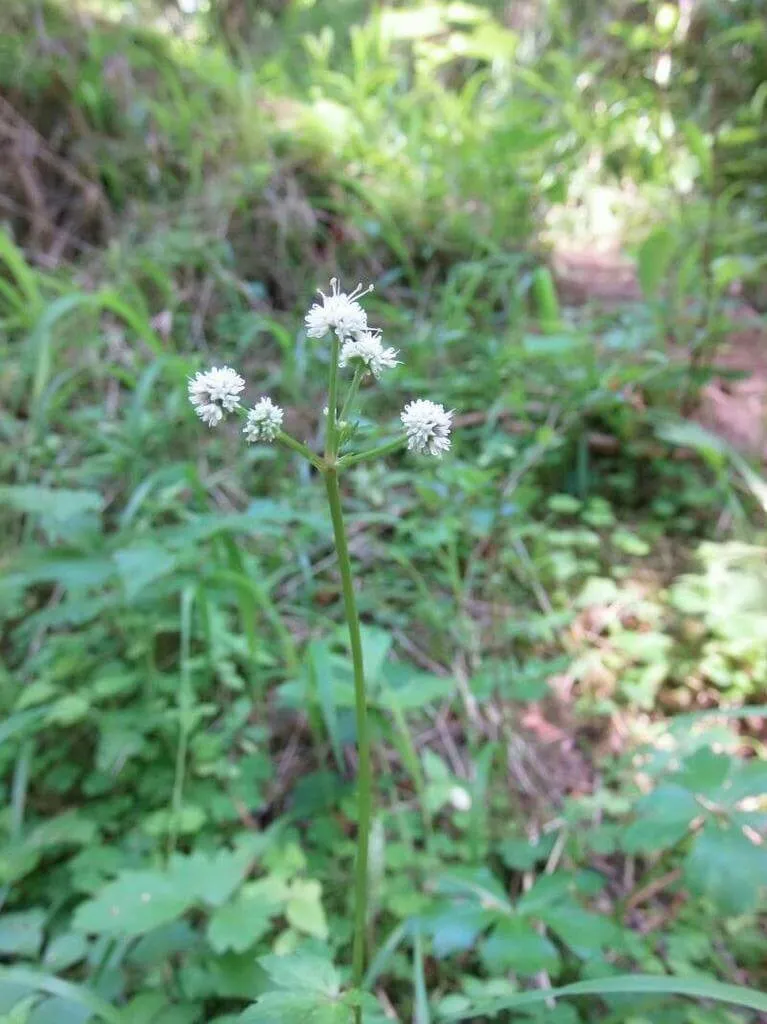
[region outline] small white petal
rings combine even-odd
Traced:
[[[273,403],[269,397],[262,397],[248,413],[243,431],[248,442],[253,443],[259,441],[272,442],[280,432],[284,416],[284,410],[279,406]]]
[[[214,403],[209,403],[202,405],[198,405],[196,408],[197,413],[200,418],[207,426],[212,427],[216,426],[223,418],[223,413],[220,407]]]
[[[401,415],[401,420],[406,432],[408,449],[420,453],[427,453],[439,458],[451,447],[450,433],[451,431],[453,411],[446,411],[443,405],[420,399],[406,405]]]
[[[398,364],[397,356],[399,352],[392,348],[384,349],[381,340],[380,331],[365,330],[354,339],[345,341],[340,352],[339,366],[344,367],[355,360],[360,360],[367,370],[379,379],[384,369],[392,368]]]
[[[349,294],[340,292],[337,279],[333,278],[331,282],[331,293],[328,297],[321,291],[322,302],[313,304],[305,318],[306,335],[313,338],[323,338],[330,330],[334,331],[341,340],[354,336],[367,329],[367,317],[358,300],[372,290],[372,285],[365,289],[360,284]]]
[[[206,372],[198,371],[188,384],[188,396],[198,415],[209,426],[216,426],[223,418],[224,412],[234,412],[240,404],[240,393],[245,386],[245,382],[239,374],[229,367],[214,367]]]

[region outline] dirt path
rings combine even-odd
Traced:
[[[700,406],[693,418],[718,434],[743,453],[767,461],[767,326],[756,311],[743,301],[735,313],[736,318],[744,323],[742,329],[734,330],[716,356],[716,365],[728,370],[736,370],[748,375],[743,380],[732,381],[724,378],[715,378],[703,389]],[[634,263],[617,250],[601,252],[558,250],[553,256],[553,268],[561,300],[566,304],[580,306],[590,301],[607,308],[616,308],[626,303],[642,300]]]

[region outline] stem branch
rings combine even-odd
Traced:
[[[340,343],[337,334],[333,331],[330,360],[330,370],[326,427],[325,455],[327,459],[331,459],[336,453],[337,396],[338,388],[338,368]]]
[[[367,451],[352,455],[342,456],[338,461],[339,467],[344,468],[366,461],[390,454],[404,446],[407,439],[404,434],[402,436]]]

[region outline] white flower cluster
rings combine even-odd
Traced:
[[[392,347],[384,349],[381,340],[380,331],[365,330],[356,337],[345,341],[340,351],[339,364],[342,368],[354,363],[357,359],[375,378],[379,378],[384,369],[392,368],[398,364],[397,356],[399,352]]]
[[[378,379],[384,371],[398,365],[398,351],[393,348],[384,348],[380,331],[368,328],[367,315],[359,300],[372,290],[372,286],[365,288],[360,284],[349,294],[340,291],[338,280],[333,277],[329,297],[320,291],[322,301],[312,305],[305,319],[306,332],[309,337],[322,338],[333,330],[340,341],[339,367],[361,367]],[[439,458],[451,447],[450,435],[453,412],[445,410],[443,406],[427,400],[420,399],[407,404],[400,417],[405,429],[408,449],[420,453],[427,453]]]
[[[354,337],[367,330],[367,315],[358,300],[374,289],[372,285],[365,289],[359,284],[349,295],[339,291],[339,284],[337,278],[331,278],[331,294],[327,297],[321,290],[322,302],[313,304],[305,318],[306,333],[310,338],[321,339],[331,331],[335,332],[341,342]]]
[[[439,458],[451,447],[450,433],[452,424],[453,411],[446,411],[442,404],[420,399],[407,404],[400,417],[406,432],[408,449],[420,453],[427,453]]]
[[[248,442],[253,443],[259,441],[273,442],[281,430],[284,415],[284,410],[273,402],[269,397],[262,397],[248,413],[243,431]]]
[[[360,283],[349,295],[340,291],[338,279],[332,278],[330,296],[320,292],[323,301],[313,304],[305,318],[306,334],[313,338],[321,338],[333,331],[340,342],[338,364],[341,369],[350,366],[380,378],[383,372],[398,365],[398,350],[383,347],[380,330],[368,328],[367,314],[358,301],[372,290],[372,285],[365,289]],[[226,414],[240,410],[245,381],[234,369],[226,366],[197,372],[188,385],[189,398],[201,420],[210,427],[218,425]],[[422,398],[407,404],[400,416],[405,432],[408,450],[440,457],[451,448],[452,411],[446,411],[442,405]],[[248,443],[273,442],[281,433],[285,411],[265,395],[247,413],[243,432]]]
[[[241,406],[240,394],[245,386],[245,381],[234,369],[226,367],[214,367],[207,371],[198,371],[188,384],[189,399],[201,420],[209,427],[217,426],[227,413],[238,411]],[[248,442],[263,441],[272,442],[280,432],[284,415],[282,408],[273,403],[269,397],[262,397],[248,413],[243,431]]]
[[[246,385],[244,379],[231,368],[226,366],[220,368],[216,367],[204,372],[198,371],[195,376],[189,380],[188,389],[189,398],[201,420],[210,427],[216,426],[223,418],[225,413],[234,412],[240,405],[240,393]]]

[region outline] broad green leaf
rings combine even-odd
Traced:
[[[195,898],[212,906],[222,906],[242,883],[257,855],[257,845],[251,843],[234,850],[223,849],[213,854],[198,851],[188,856],[176,854],[171,858],[168,868],[168,876],[181,891],[187,891]]]
[[[524,975],[531,975],[543,970],[556,970],[559,964],[559,954],[553,944],[536,930],[532,925],[520,919],[507,919],[499,922],[487,938],[480,943],[480,956],[488,971],[494,974],[500,974],[510,971]]]
[[[107,1024],[124,1024],[120,1012],[84,987],[61,979],[55,976],[21,967],[0,968],[0,983],[17,984],[31,990],[57,997],[69,1003],[80,1005],[90,1010],[96,1019]]]
[[[84,959],[87,955],[89,946],[87,940],[81,935],[70,933],[65,933],[56,937],[49,942],[46,948],[43,962],[46,967],[55,972],[63,971]]]
[[[541,918],[550,929],[577,954],[586,957],[603,948],[615,943],[619,933],[617,926],[607,917],[589,912],[574,904],[555,905],[541,910]]]
[[[732,760],[728,755],[721,753],[716,753],[708,747],[701,747],[683,761],[681,771],[674,777],[676,781],[694,793],[710,795],[717,791],[725,781],[730,771]]]
[[[353,1012],[350,1007],[341,1003],[331,1002],[319,995],[308,993],[273,992],[262,996],[256,1005],[245,1011],[239,1019],[239,1024],[352,1024]]]
[[[31,1013],[28,1019],[28,1024],[83,1024],[94,1019],[93,1011],[88,1007],[59,998],[55,997],[40,1002]]]
[[[560,903],[572,887],[573,881],[571,877],[564,873],[556,873],[551,875],[540,875],[529,890],[522,895],[516,905],[517,912],[526,915],[536,915],[541,911],[546,908]]]
[[[473,946],[481,932],[495,919],[495,915],[472,903],[464,905],[458,904],[445,909],[427,922],[426,926],[432,937],[434,956],[445,957],[457,952],[465,952]]]
[[[0,915],[0,953],[20,957],[36,957],[42,943],[46,914],[42,909],[33,909],[27,911]]]
[[[684,866],[685,879],[690,887],[696,892],[709,897],[722,913],[734,915],[757,908],[760,891],[767,888],[767,849],[750,841],[740,830],[734,827],[723,827],[710,820],[695,839]]]
[[[232,902],[219,907],[210,919],[207,931],[208,942],[217,954],[228,951],[243,952],[258,941],[271,927],[270,909],[257,901],[240,896]]]
[[[147,586],[172,572],[177,566],[178,556],[155,543],[147,541],[115,552],[113,557],[125,590],[126,597],[130,602]]]
[[[76,929],[83,932],[117,936],[137,936],[179,917],[193,904],[196,894],[181,889],[177,883],[165,873],[146,871],[125,871],[117,879],[106,886],[92,899],[81,905],[76,911],[73,924]]]
[[[322,939],[326,939],[328,934],[328,927],[321,900],[322,890],[320,883],[314,880],[308,880],[296,879],[291,885],[288,896],[286,908],[286,914],[288,921],[297,931]]]
[[[637,974],[624,976],[616,976],[574,983],[560,988],[540,988],[498,1000],[488,1000],[476,1003],[468,1010],[446,1014],[443,1019],[447,1021],[472,1021],[486,1014],[490,1016],[506,1010],[511,1010],[556,998],[572,997],[582,995],[678,995],[718,1001],[767,1013],[767,995],[750,988],[728,984],[704,977],[686,978]]]
[[[259,962],[276,986],[302,992],[320,994],[332,998],[336,997],[340,990],[340,979],[337,971],[330,960],[312,954],[298,953],[283,957],[271,955],[260,958]]]
[[[0,506],[5,505],[22,512],[40,515],[44,521],[59,525],[63,524],[86,513],[100,511],[103,504],[103,497],[96,491],[62,489],[31,485],[0,487]]]
[[[650,852],[662,849],[677,842],[685,835],[691,824],[701,813],[701,808],[694,796],[687,788],[673,783],[659,785],[655,790],[639,801],[636,808],[638,819],[627,827],[621,838],[622,848],[628,852]]]
[[[641,246],[638,255],[638,273],[641,286],[645,297],[651,299],[655,297],[666,274],[677,245],[674,235],[667,228],[661,227],[652,232]]]

